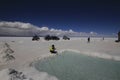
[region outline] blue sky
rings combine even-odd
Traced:
[[[120,2],[119,1],[111,0],[107,1],[91,0],[86,0],[82,1],[78,0],[40,0],[1,0],[0,3],[0,21],[17,21],[26,22],[42,27],[42,26],[46,26],[50,28],[53,28],[67,30],[72,29],[73,31],[82,32],[92,32],[90,31],[96,32],[102,34],[108,34],[117,33],[120,29],[120,4],[119,6]]]

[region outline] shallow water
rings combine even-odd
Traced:
[[[38,61],[34,64],[36,69],[40,71],[41,72],[46,72],[51,75],[55,76],[60,80],[120,80],[120,62],[111,60],[104,59],[92,57],[81,54],[78,54],[74,52],[73,52],[66,51],[64,52],[59,55],[58,55],[51,57],[43,59]]]

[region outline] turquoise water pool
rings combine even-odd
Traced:
[[[51,75],[55,76],[60,80],[120,80],[120,62],[118,61],[116,61],[104,59],[93,57],[88,56],[81,54],[80,54],[73,52],[66,51],[64,52],[59,55],[58,55],[51,57],[46,58],[38,61],[34,64],[35,68],[41,72],[46,72]]]

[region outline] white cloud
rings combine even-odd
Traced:
[[[29,23],[17,22],[7,22],[3,21],[5,22],[0,22],[0,36],[34,36],[32,35],[37,34],[41,36],[50,35],[56,35],[61,36],[65,35],[72,36],[83,36],[92,35],[96,35],[97,33],[91,31],[90,33],[80,32],[76,32],[71,29],[70,29],[67,31],[59,29],[55,29],[53,28],[49,29],[48,27],[40,27],[33,25]]]
[[[75,32],[71,29],[68,31],[71,33]]]
[[[5,27],[12,28],[16,28],[23,29],[27,29],[35,27],[35,26],[29,23],[16,22],[7,22],[3,21],[5,22],[0,22],[0,27],[2,27],[7,28]]]
[[[97,35],[97,33],[92,31],[89,33],[92,35]]]
[[[42,27],[38,29],[40,29],[40,31],[48,31],[50,29],[47,27]]]
[[[38,26],[35,26],[29,23],[15,22],[7,22],[3,21],[5,22],[0,22],[0,35],[3,36],[28,36],[33,35],[34,30],[36,33],[37,27]]]
[[[52,28],[52,29],[49,30],[51,31],[56,31],[56,30]]]

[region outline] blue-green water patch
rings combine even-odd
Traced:
[[[46,58],[38,61],[34,64],[35,68],[41,72],[46,72],[51,75],[55,76],[60,80],[120,80],[120,62],[118,61],[116,61],[104,59],[93,57],[88,56],[81,54],[80,54],[73,52],[66,51],[64,52],[59,55],[58,55],[51,57]]]

